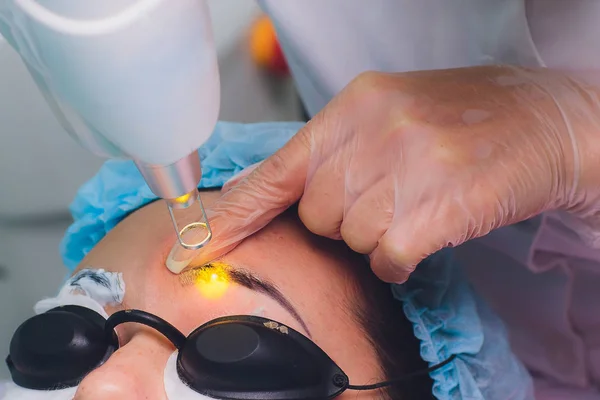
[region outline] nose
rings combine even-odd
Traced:
[[[152,332],[146,331],[138,333],[126,344],[113,354],[105,364],[93,371],[84,378],[80,384],[73,400],[110,400],[114,399],[143,400],[167,400],[164,385],[164,369],[169,356],[174,350],[168,341]]]

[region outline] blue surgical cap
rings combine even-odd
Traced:
[[[534,399],[532,378],[511,350],[507,333],[503,324],[480,297],[475,294],[462,272],[460,265],[452,256],[453,249],[444,249],[431,256],[419,264],[407,282],[401,285],[391,285],[395,298],[402,301],[405,315],[412,323],[415,336],[419,339],[421,357],[432,366],[441,363],[456,353],[457,357],[452,363],[429,374],[434,381],[433,392],[437,399],[476,400],[523,400]]]
[[[392,286],[393,295],[402,302],[405,315],[412,322],[415,335],[421,342],[421,357],[431,365],[437,364],[456,354],[456,360],[429,374],[434,382],[433,393],[439,400],[524,400],[533,398],[532,384],[528,373],[510,350],[506,332],[499,320],[469,286],[458,264],[452,259],[451,250],[444,250],[430,257],[420,264],[406,284]],[[130,213],[156,199],[132,161],[106,161],[97,174],[80,188],[71,206],[74,223],[69,227],[61,244],[61,253],[66,266],[72,271],[90,250],[114,227]],[[263,160],[285,144],[303,124],[299,123],[274,123],[244,124],[220,122],[208,142],[198,150],[204,171],[199,188],[218,188],[233,176],[249,166]]]

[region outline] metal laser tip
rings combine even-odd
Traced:
[[[212,231],[209,224],[205,209],[201,200],[199,192],[197,190],[173,200],[168,200],[167,203],[172,223],[177,234],[178,241],[182,247],[188,250],[197,250],[207,245],[210,241],[212,237]],[[173,210],[187,209],[196,204],[200,207],[200,219],[186,225],[180,229]],[[184,239],[186,236],[190,237],[192,240]],[[199,239],[194,240],[199,235]]]

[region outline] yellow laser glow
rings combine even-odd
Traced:
[[[184,195],[183,195],[175,199],[175,202],[182,204],[187,202],[189,199],[191,195],[191,193],[189,193]]]
[[[212,263],[204,268],[202,268],[194,271],[194,284],[205,298],[210,299],[217,299],[222,297],[226,292],[230,284],[230,278],[226,268],[225,269],[225,264],[216,263]]]

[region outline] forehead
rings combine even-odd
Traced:
[[[347,309],[359,294],[355,291],[357,271],[365,268],[364,262],[339,242],[332,241],[313,235],[307,231],[293,214],[289,213],[275,220],[264,229],[244,241],[235,249],[223,257],[222,261],[247,269],[272,282],[300,309],[306,308],[309,321],[314,314],[330,312],[343,303]],[[160,306],[160,300],[168,295],[174,299],[185,296],[177,277],[166,269],[165,260],[176,239],[166,206],[163,202],[157,201],[133,213],[110,232],[84,259],[80,267],[103,268],[109,270],[123,272],[127,287],[126,302],[129,307],[144,308],[149,311]],[[218,197],[220,192],[203,192],[202,199],[208,209]]]

